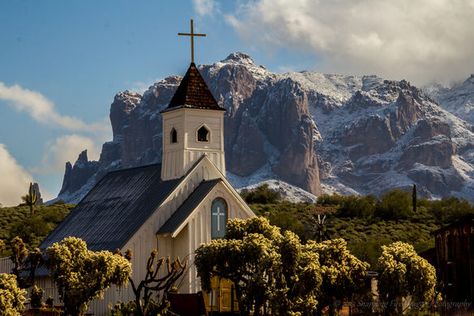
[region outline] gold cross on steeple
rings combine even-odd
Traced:
[[[196,36],[200,36],[204,37],[207,35],[205,34],[194,33],[193,19],[191,19],[190,22],[190,33],[178,33],[178,35],[185,36],[190,36],[191,40],[191,62],[194,63],[194,37]]]

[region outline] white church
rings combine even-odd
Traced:
[[[247,218],[256,216],[226,178],[224,142],[224,109],[219,106],[193,62],[189,67],[167,108],[162,112],[163,126],[162,163],[110,172],[104,176],[45,240],[40,247],[44,249],[68,236],[78,237],[87,242],[89,249],[114,251],[118,249],[124,252],[129,248],[132,252],[133,279],[138,282],[144,278],[146,262],[153,249],[159,249],[159,256],[184,259],[189,267],[179,288],[179,293],[197,293],[201,288],[194,264],[194,252],[201,244],[224,236],[227,220],[234,218]],[[107,291],[104,300],[98,300],[91,303],[90,311],[96,315],[106,315],[109,311],[108,306],[120,301],[126,302],[135,298],[130,287],[122,289],[112,288]],[[49,278],[45,277],[38,283],[48,292],[53,286]],[[191,37],[195,36],[191,28]]]

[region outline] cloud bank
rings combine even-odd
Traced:
[[[4,206],[18,205],[21,201],[21,197],[27,193],[29,183],[32,182],[32,176],[18,164],[8,151],[4,144],[0,144],[0,173],[1,177],[0,184],[0,203]]]
[[[93,132],[103,132],[107,127],[102,123],[96,123],[88,124],[77,118],[59,114],[56,110],[54,104],[40,93],[24,88],[18,85],[8,86],[1,82],[0,83],[0,100],[6,101],[7,103],[20,112],[24,112],[32,117],[36,121],[40,123],[49,125],[72,131]]]
[[[44,125],[61,130],[75,133],[64,135],[60,134],[53,140],[46,143],[43,153],[38,155],[38,165],[27,168],[39,180],[45,177],[61,177],[64,170],[64,166],[67,161],[74,163],[81,151],[87,149],[89,159],[98,159],[102,142],[110,138],[110,128],[107,119],[92,123],[87,123],[77,118],[60,114],[56,109],[53,103],[40,93],[22,87],[18,85],[8,86],[0,81],[0,101],[4,101],[13,108],[28,115],[34,120]],[[4,195],[0,192],[0,203],[6,204],[19,203],[19,197],[24,194],[25,189],[32,178],[18,162],[7,151],[3,146],[0,159],[4,169],[0,169],[0,189],[11,182],[16,184],[10,189],[22,194],[8,193]],[[48,198],[47,192],[40,181],[40,189],[43,195]]]
[[[99,144],[91,138],[74,134],[61,136],[46,145],[47,149],[44,153],[42,159],[42,163],[40,167],[35,167],[32,171],[36,173],[60,173],[64,172],[64,166],[67,161],[74,163],[82,150],[87,150],[89,160],[98,160],[100,153],[100,144]]]
[[[272,50],[282,48],[313,53],[319,61],[318,67],[323,71],[357,74],[377,74],[387,78],[400,79],[405,78],[418,84],[426,83],[434,80],[447,81],[466,78],[469,73],[474,72],[474,0],[397,0],[297,0],[293,1],[281,0],[257,0],[240,2],[236,11],[226,16],[227,20],[243,39],[255,46]]]

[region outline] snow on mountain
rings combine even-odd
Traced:
[[[392,81],[373,76],[347,76],[304,71],[277,74],[255,64],[249,56],[242,53],[233,53],[223,60],[210,65],[201,66],[200,71],[218,102],[226,108],[225,129],[226,164],[230,181],[237,187],[246,187],[271,179],[297,186],[316,195],[326,192],[339,192],[345,194],[378,194],[393,188],[410,188],[415,182],[421,195],[434,198],[449,195],[459,196],[474,200],[474,128],[462,118],[470,118],[471,109],[465,117],[456,111],[461,103],[463,111],[472,108],[474,77],[448,89],[439,87],[421,90],[404,81]],[[73,195],[92,178],[98,179],[109,170],[161,161],[161,111],[166,107],[180,81],[179,76],[171,76],[154,84],[142,95],[128,91],[117,94],[111,106],[111,119],[114,135],[113,141],[104,144],[99,162],[90,162],[80,169],[74,167],[67,169],[60,197]]]
[[[250,191],[258,187],[267,184],[268,188],[279,193],[282,199],[283,200],[295,203],[315,203],[318,197],[298,187],[289,184],[285,182],[280,180],[275,180],[273,179],[260,182],[249,186],[243,187],[237,190],[240,192],[245,189],[250,190]]]
[[[474,125],[474,74],[473,74],[464,81],[456,83],[450,86],[444,86],[439,84],[435,84],[424,88],[427,94],[433,98],[437,102],[445,109],[460,118]]]

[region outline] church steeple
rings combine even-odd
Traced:
[[[210,91],[194,63],[191,63],[187,71],[174,95],[169,104],[167,110],[182,107],[200,109],[225,110],[221,107],[220,107]]]
[[[182,177],[201,156],[206,155],[225,176],[224,133],[224,115],[225,109],[219,106],[198,70],[193,60],[168,106],[162,113],[163,129],[162,137],[163,141],[162,170],[162,181]],[[204,34],[195,34],[191,19],[191,33],[180,33],[181,35],[198,36],[204,36]],[[192,39],[191,43],[192,61],[194,56]]]

